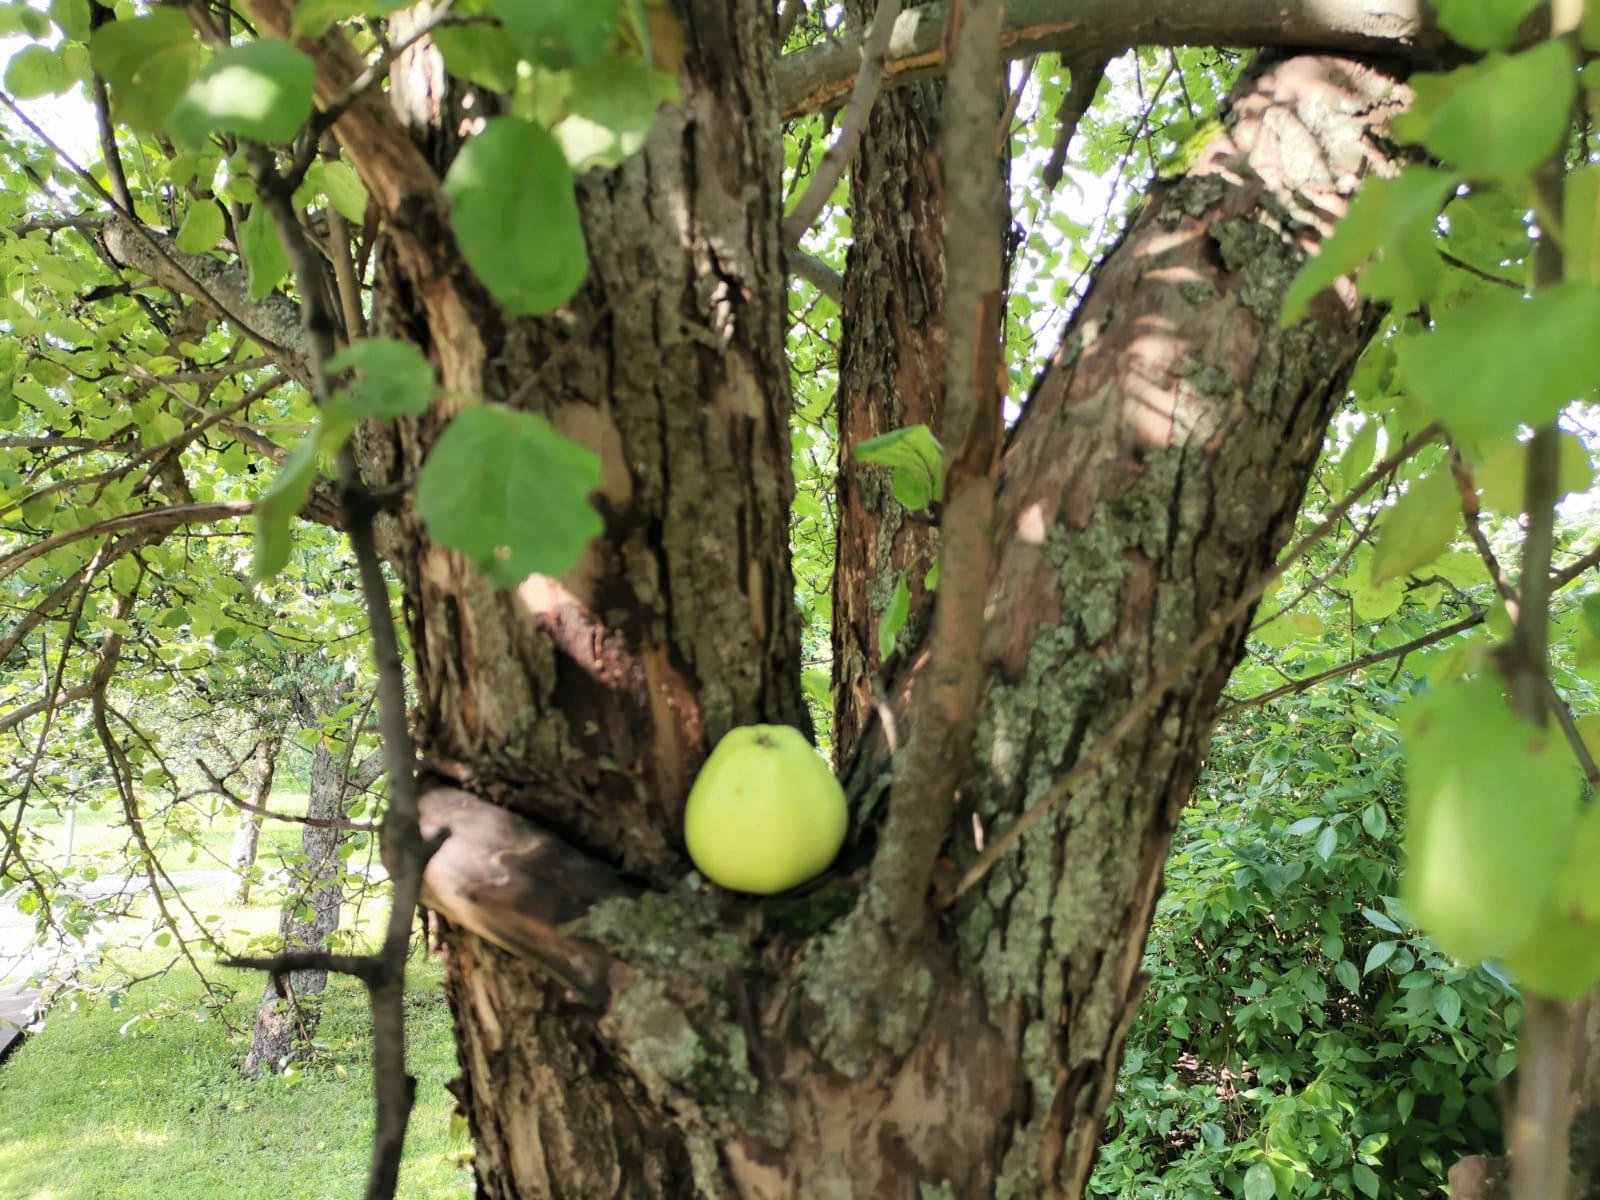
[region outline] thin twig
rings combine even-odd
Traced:
[[[1325,537],[1368,492],[1443,431],[1436,423],[1417,434],[1372,469],[1332,511],[1327,518],[1299,542],[1271,568],[1256,578],[1227,609],[1213,617],[1212,622],[1168,670],[1140,694],[1112,727],[1097,739],[1059,781],[993,840],[962,877],[948,901],[952,903],[978,884],[1010,848],[1056,805],[1074,792],[1099,766],[1106,756],[1144,723],[1157,706],[1225,633],[1255,605],[1268,588]]]
[[[797,247],[805,233],[817,220],[854,155],[864,131],[882,79],[890,34],[901,9],[901,0],[881,0],[862,45],[862,64],[837,136],[824,155],[809,185],[784,221],[784,244]]]
[[[412,923],[420,902],[423,868],[439,842],[423,839],[419,821],[414,758],[407,726],[403,665],[387,587],[373,535],[374,503],[362,482],[352,446],[347,441],[338,456],[341,505],[367,611],[377,674],[379,724],[389,783],[389,800],[382,826],[392,885],[390,914],[381,951],[363,961],[373,1021],[373,1079],[376,1108],[374,1137],[365,1194],[366,1200],[390,1200],[394,1196],[416,1084],[405,1065],[405,971]],[[302,296],[314,395],[319,405],[327,404],[331,388],[326,364],[334,353],[336,321],[327,308],[320,261],[296,217],[289,188],[266,147],[251,146],[251,158],[260,190],[283,240]]]
[[[1247,710],[1287,696],[1299,694],[1321,684],[1353,674],[1373,665],[1405,656],[1483,624],[1487,615],[1486,611],[1480,611],[1399,645],[1376,651],[1264,692],[1245,697],[1220,710],[1217,715],[1218,722],[1228,720]]]
[[[197,758],[196,763],[211,783],[213,793],[221,796],[240,810],[281,822],[298,824],[315,828],[367,833],[377,833],[380,827],[373,823],[352,821],[340,818],[322,818],[278,812],[246,800],[234,794],[208,764]]]

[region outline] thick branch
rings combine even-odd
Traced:
[[[289,360],[288,366],[299,379],[306,379],[306,340],[298,305],[282,294],[272,294],[259,301],[251,301],[245,272],[239,264],[222,262],[208,255],[189,254],[176,248],[174,234],[146,229],[143,236],[136,235],[127,221],[113,218],[103,227],[102,240],[114,260],[125,268],[140,272],[176,294],[191,297],[250,336]]]
[[[1121,0],[1013,0],[1007,5],[1001,35],[1002,55],[1011,60],[1045,52],[1069,52],[1078,60],[1099,52],[1110,56],[1136,45],[1222,45],[1242,47],[1293,45],[1309,50],[1426,55],[1437,54],[1447,43],[1420,0],[1153,0],[1135,5]],[[784,56],[775,67],[782,112],[786,118],[837,106],[850,95],[863,60],[857,39],[826,43]],[[946,51],[944,37],[948,4],[941,2],[910,8],[900,15],[889,38],[883,83],[888,86],[944,71]]]

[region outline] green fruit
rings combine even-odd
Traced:
[[[685,838],[691,858],[706,878],[729,890],[770,895],[789,889],[819,874],[834,860],[844,840],[849,816],[842,787],[804,736],[788,726],[752,725],[731,730],[708,756],[690,792],[685,813]]]

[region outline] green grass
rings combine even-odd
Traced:
[[[201,985],[193,973],[183,966],[137,986],[115,1010],[109,1003],[52,1012],[43,1033],[24,1042],[0,1069],[0,1195],[10,1200],[313,1200],[359,1197],[365,1176],[371,1129],[369,1024],[364,990],[351,979],[331,980],[317,1037],[322,1052],[291,1084],[276,1075],[250,1081],[238,1074],[262,981],[254,974],[216,969],[214,979],[237,990],[227,1016],[245,1032],[234,1034],[201,1007]],[[470,1194],[470,1183],[457,1162],[467,1146],[450,1135],[451,1099],[442,1086],[456,1072],[449,1016],[435,964],[413,961],[408,1017],[410,1069],[420,1080],[399,1191],[408,1200],[457,1200]],[[145,955],[147,969],[166,960]]]
[[[188,805],[169,820],[159,814],[146,817],[143,824],[157,856],[168,871],[227,869],[238,816],[233,807],[221,804],[213,814]],[[120,808],[109,802],[94,808],[81,804],[76,811],[72,840],[74,865],[92,862],[103,872],[123,863],[135,845]],[[294,823],[266,820],[263,825],[257,860],[265,870],[277,866],[283,853],[298,852],[302,827]],[[45,852],[51,862],[60,863],[67,848],[67,824],[64,817],[43,808],[30,815],[29,824],[45,841]],[[291,815],[305,814],[306,792],[275,791],[267,805],[273,811]]]

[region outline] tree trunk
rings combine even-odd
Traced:
[[[263,818],[258,812],[240,812],[230,857],[230,870],[236,875],[236,884],[229,902],[242,908],[248,904]],[[252,759],[246,799],[257,808],[264,807],[270,796],[282,734],[281,730],[263,734]]]
[[[944,382],[944,200],[935,162],[942,85],[932,82],[911,84],[878,97],[851,172],[851,244],[841,314],[838,402],[837,556],[832,595],[833,746],[836,766],[848,765],[881,696],[883,667],[878,631],[899,577],[909,590],[911,614],[898,645],[914,644],[926,610],[927,582],[937,549],[935,530],[924,514],[910,515],[894,500],[888,468],[857,462],[851,450],[858,442],[918,423],[940,433]],[[865,27],[876,5],[847,5],[855,27]]]
[[[776,118],[769,11],[741,0],[687,0],[683,106],[663,110],[640,158],[580,184],[592,275],[558,317],[508,322],[484,296],[451,280],[450,248],[442,237],[426,262],[403,229],[385,269],[387,326],[422,342],[449,384],[539,413],[599,453],[605,530],[573,573],[497,594],[460,557],[428,542],[412,511],[389,529],[417,658],[417,736],[433,770],[426,812],[453,833],[429,868],[424,896],[442,918],[462,1075],[457,1091],[476,1137],[481,1196],[1028,1197],[1082,1192],[1137,995],[1139,965],[1164,855],[1243,639],[1243,619],[1211,643],[1150,721],[919,942],[897,943],[874,916],[882,867],[904,849],[874,835],[887,766],[868,755],[847,862],[828,881],[766,903],[712,888],[687,871],[680,830],[687,787],[708,747],[732,726],[757,721],[804,723],[785,522],[790,497]],[[973,818],[992,836],[1061,775],[1125,705],[1214,631],[1212,621],[1273,559],[1289,530],[1347,374],[1379,314],[1344,290],[1322,297],[1308,323],[1277,325],[1279,301],[1306,250],[1342,210],[1357,179],[1386,168],[1384,124],[1398,105],[1396,85],[1374,69],[1328,57],[1269,64],[1242,84],[1228,119],[1188,177],[1153,188],[1122,245],[1109,258],[1004,456],[977,768],[945,850],[969,862]],[[435,414],[364,436],[363,463],[377,484],[409,477],[441,422]],[[411,87],[413,120],[427,118],[437,168],[458,125],[449,93]],[[402,106],[410,83],[436,84],[415,56],[400,68]]]
[[[306,824],[302,829],[302,858],[291,867],[289,891],[280,918],[280,933],[285,950],[321,948],[339,925],[344,896],[338,853],[345,832],[334,826]],[[326,970],[291,971],[285,979],[269,978],[258,1010],[254,1035],[244,1063],[244,1072],[253,1078],[263,1065],[276,1070],[294,1056],[296,1043],[310,1042],[321,1018],[318,1005],[305,1002],[327,988]],[[321,823],[342,819],[349,796],[377,776],[381,756],[373,754],[348,775],[345,751],[319,738],[313,750],[306,817]]]

